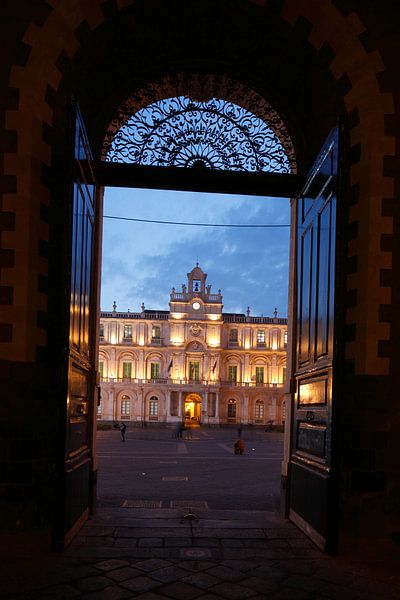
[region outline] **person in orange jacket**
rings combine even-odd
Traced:
[[[245,444],[243,440],[243,439],[240,438],[235,442],[234,447],[234,453],[237,454],[243,455],[245,448]]]

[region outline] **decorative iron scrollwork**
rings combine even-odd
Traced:
[[[111,124],[104,144],[103,155],[105,161],[131,163],[153,166],[169,166],[218,169],[236,171],[263,171],[287,173],[295,171],[295,162],[293,146],[281,119],[270,107],[265,111],[265,100],[261,99],[263,111],[257,109],[257,113],[268,112],[266,120],[233,102],[214,97],[192,99],[184,95],[154,100],[154,90],[151,91],[152,102],[146,106],[138,107],[137,98],[126,101],[119,109]],[[260,98],[253,92],[253,96]]]

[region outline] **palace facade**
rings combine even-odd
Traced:
[[[287,319],[274,317],[250,316],[250,309],[244,314],[224,313],[221,290],[211,293],[211,285],[207,285],[207,276],[198,265],[187,275],[187,282],[178,293],[173,287],[170,294],[169,311],[147,310],[143,305],[140,313],[117,312],[115,302],[112,312],[102,312],[100,318],[99,370],[101,381],[101,397],[98,408],[98,420],[115,421],[119,420],[150,423],[176,423],[185,419],[199,424],[283,424],[285,416],[283,389],[286,373]]]

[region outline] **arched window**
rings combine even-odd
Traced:
[[[229,94],[230,100],[218,97],[218,87],[214,89],[215,96],[207,94],[205,98],[192,97],[189,90],[187,95],[170,96],[154,101],[154,85],[142,90],[140,95],[129,98],[119,107],[109,127],[103,150],[103,157],[106,161],[132,163],[153,166],[180,167],[198,167],[233,171],[274,172],[288,173],[297,171],[294,148],[286,127],[277,113],[261,96],[237,82],[225,80],[220,91]],[[163,90],[163,81],[157,83],[157,90]],[[237,104],[244,100],[250,110]],[[194,292],[198,282],[192,282]],[[198,79],[197,74],[191,74],[194,80]]]
[[[121,400],[121,417],[130,418],[131,410],[131,404],[130,397],[127,395],[122,395]]]
[[[261,400],[257,400],[255,404],[255,422],[262,423],[264,420],[264,402]]]
[[[228,421],[236,421],[237,409],[237,403],[235,399],[230,399],[228,400],[227,413],[227,417]]]
[[[150,399],[149,404],[149,420],[158,420],[159,408],[159,402],[157,397],[153,395]]]

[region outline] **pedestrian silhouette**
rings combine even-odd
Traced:
[[[120,423],[120,429],[122,441],[125,442],[125,439],[126,427],[125,423]]]

